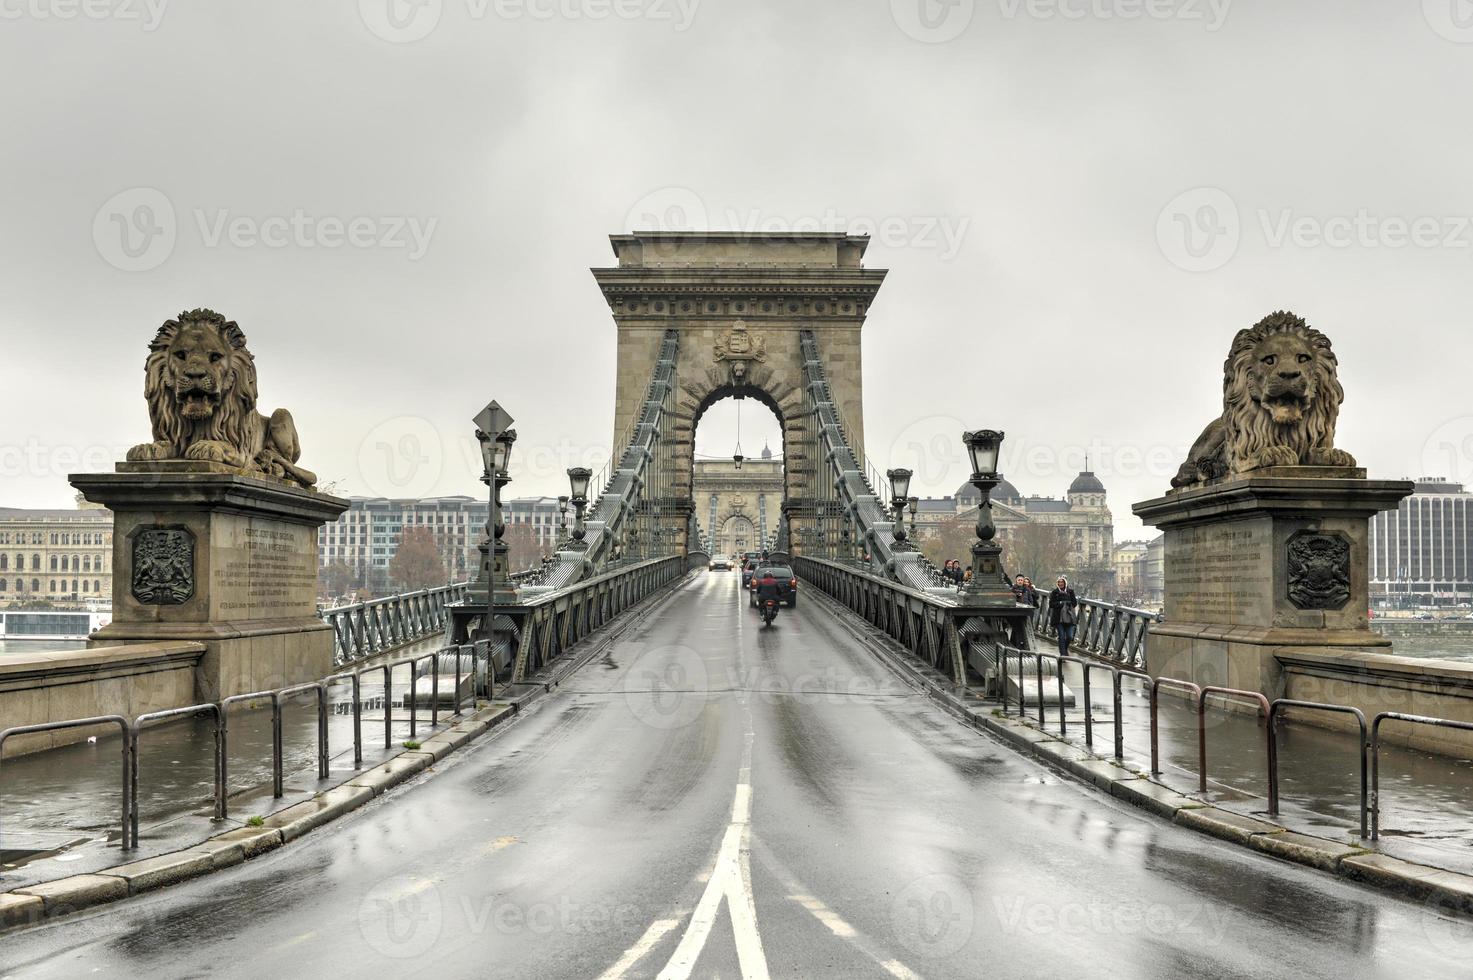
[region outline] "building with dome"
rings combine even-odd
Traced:
[[[1003,479],[991,493],[994,523],[1003,542],[1011,531],[1025,525],[1042,525],[1059,529],[1069,543],[1072,567],[1098,569],[1107,580],[1113,577],[1114,551],[1114,520],[1108,505],[1106,488],[1093,472],[1087,469],[1077,475],[1062,498],[1034,495],[1024,496],[1010,480]],[[948,521],[960,518],[964,522],[974,521],[980,502],[979,492],[968,481],[947,497],[922,499],[918,504],[917,531],[922,535]]]

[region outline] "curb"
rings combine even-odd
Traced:
[[[970,699],[958,693],[949,679],[896,648],[890,638],[864,623],[856,628],[840,617],[848,630],[875,653],[882,663],[964,725],[991,735],[1021,754],[1029,755],[1091,787],[1180,826],[1278,859],[1417,900],[1437,903],[1443,910],[1473,914],[1473,876],[1410,862],[1337,841],[1299,833],[1277,824],[1224,810],[1179,793],[1131,769],[1017,719],[994,717],[992,705],[973,695]],[[843,609],[829,595],[819,592],[821,599],[835,609]]]
[[[179,883],[238,865],[275,849],[350,812],[428,768],[431,763],[521,713],[528,697],[517,703],[490,705],[429,740],[440,752],[407,751],[356,776],[352,780],[268,816],[260,826],[244,826],[216,834],[197,845],[89,874],[78,875],[0,893],[0,930],[45,921]]]
[[[273,850],[351,812],[423,772],[453,752],[516,717],[619,639],[628,628],[671,596],[689,578],[687,574],[633,608],[603,636],[590,636],[589,649],[563,664],[550,664],[548,676],[529,681],[530,691],[480,709],[449,728],[425,739],[416,750],[407,750],[336,787],[269,815],[260,825],[239,827],[219,833],[191,847],[95,872],[0,892],[0,932],[19,926],[31,925],[175,884],[235,866]]]

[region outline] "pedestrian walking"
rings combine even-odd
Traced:
[[[1070,588],[1066,577],[1060,576],[1054,589],[1049,596],[1049,622],[1057,631],[1059,652],[1061,656],[1068,655],[1070,646],[1074,637],[1077,620],[1078,601],[1074,591]]]

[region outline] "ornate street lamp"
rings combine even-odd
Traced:
[[[592,473],[588,468],[574,467],[567,471],[570,483],[570,501],[575,510],[575,522],[571,540],[568,545],[570,550],[580,551],[586,549],[587,545],[584,539],[586,535],[585,510],[588,502],[587,496]]]
[[[566,537],[568,528],[568,513],[570,501],[570,496],[558,496],[560,520],[560,536]]]
[[[963,438],[974,470],[969,482],[979,491],[980,500],[976,533],[978,540],[972,547],[973,563],[973,577],[966,590],[969,596],[1000,605],[1014,605],[1015,601],[1002,576],[1000,556],[1002,548],[995,542],[996,530],[993,519],[990,495],[1001,479],[997,469],[1004,433],[989,429],[964,433]]]
[[[913,474],[909,469],[900,468],[888,470],[886,474],[890,484],[892,502],[891,507],[895,513],[893,527],[894,551],[913,550],[907,541],[904,516],[908,501],[910,484]]]
[[[482,555],[482,576],[485,582],[487,598],[484,632],[489,640],[492,632],[492,604],[515,604],[517,597],[506,571],[507,546],[503,540],[505,526],[500,504],[501,488],[510,481],[506,471],[511,448],[517,436],[510,427],[515,420],[493,399],[473,420],[477,427],[476,436],[480,446],[484,469],[482,480],[489,488],[488,515],[485,540],[478,548]]]
[[[916,537],[916,522],[918,510],[919,499],[912,495],[908,500],[908,509],[910,517],[910,537],[914,540]]]

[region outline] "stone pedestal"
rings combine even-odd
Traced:
[[[90,638],[90,646],[194,639],[207,645],[195,678],[196,696],[202,701],[318,680],[333,671],[333,633],[317,615],[318,529],[348,508],[346,500],[266,479],[243,477],[225,465],[197,462],[118,463],[117,472],[73,475],[70,482],[88,499],[114,511],[113,621]]]
[[[1366,480],[1364,469],[1281,467],[1210,482],[1135,505],[1134,514],[1165,533],[1165,621],[1152,629],[1147,663],[1153,675],[1260,692],[1271,698],[1282,696],[1283,677],[1276,650],[1361,650],[1389,652],[1390,642],[1369,629],[1368,560],[1369,517],[1394,508],[1414,490],[1411,482]]]

